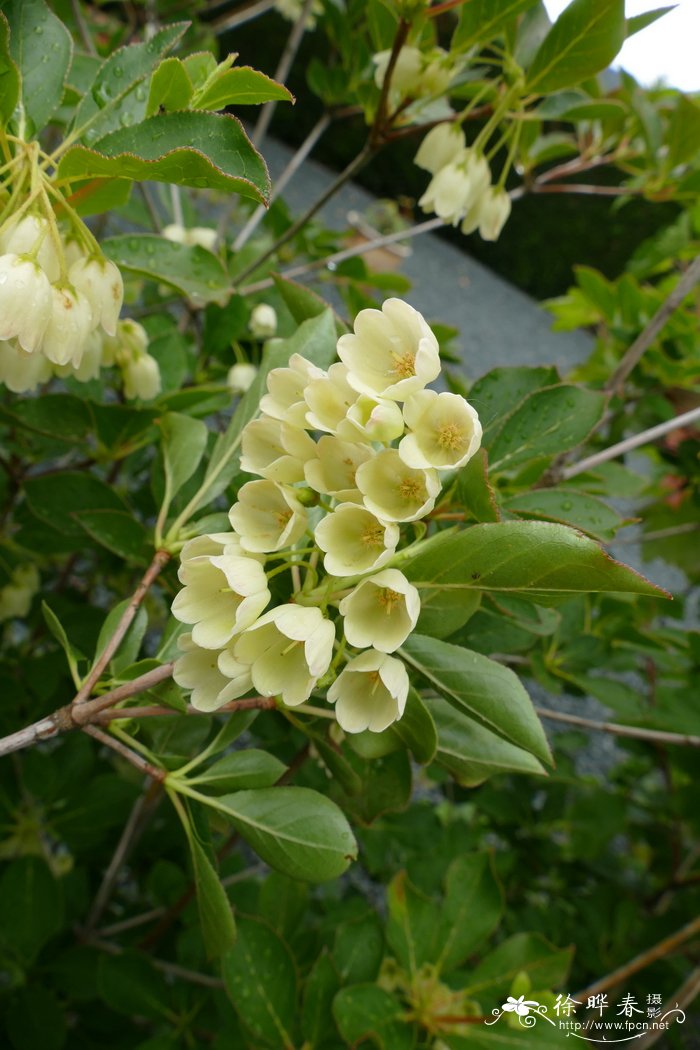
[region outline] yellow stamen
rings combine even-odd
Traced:
[[[462,447],[464,439],[464,432],[456,423],[446,423],[437,429],[436,439],[439,446],[446,451],[457,451]]]
[[[415,376],[415,355],[409,352],[405,353],[401,355],[394,351],[391,355],[394,366],[390,371],[401,379],[409,378]]]
[[[379,602],[384,608],[388,616],[392,613],[394,605],[401,601],[403,596],[400,593],[388,588],[380,589],[377,596]]]
[[[384,530],[380,525],[369,526],[361,536],[361,542],[366,546],[372,548],[382,548],[384,545]]]
[[[399,485],[399,492],[402,499],[408,502],[416,501],[422,497],[422,488],[421,483],[418,479],[407,477],[402,479]]]

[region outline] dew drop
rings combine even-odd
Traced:
[[[121,78],[123,75],[123,68],[120,66],[116,66],[113,70],[113,74],[115,78]]]

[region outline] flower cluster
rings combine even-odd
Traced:
[[[446,222],[456,226],[460,222],[462,233],[469,234],[478,229],[483,240],[493,241],[498,238],[510,214],[511,208],[510,198],[504,188],[491,184],[491,174],[487,160],[478,149],[467,147],[464,132],[457,124],[443,122],[427,133],[415,157],[415,163],[433,177],[418,203],[425,212],[432,211]]]
[[[393,109],[406,98],[417,99],[431,99],[443,94],[448,88],[463,63],[463,58],[451,54],[438,46],[425,52],[413,46],[405,45],[399,52],[393,68],[390,85],[390,99]],[[380,89],[384,84],[392,52],[387,49],[372,56],[375,67],[375,83]]]
[[[419,592],[400,570],[402,530],[431,512],[441,489],[440,472],[462,467],[478,450],[482,432],[476,412],[460,395],[425,388],[440,375],[439,343],[421,315],[405,302],[389,298],[380,310],[361,310],[351,333],[339,337],[337,348],[340,361],[325,371],[298,354],[268,375],[260,416],[247,423],[242,435],[241,468],[257,478],[243,484],[229,516],[233,532],[195,537],[183,547],[179,575],[183,588],[173,602],[173,616],[192,627],[175,667],[174,680],[191,691],[193,705],[211,711],[254,688],[259,694],[279,696],[288,707],[304,703],[316,687],[330,684],[327,695],[342,729],[348,732],[381,731],[402,715],[408,692],[408,677],[403,662],[394,655],[416,625],[420,611]],[[288,569],[294,585],[290,600],[271,608],[270,580]]]

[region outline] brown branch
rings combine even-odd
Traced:
[[[151,958],[150,963],[156,969],[188,982],[206,987],[219,989],[225,987],[222,980],[207,974],[202,974],[163,960]],[[125,949],[119,945],[94,937],[87,937],[84,943],[108,954],[116,956],[123,954]]]
[[[311,13],[314,0],[304,0],[303,5],[292,28],[274,75],[274,80],[280,83],[285,83],[302,41],[306,28],[307,19]],[[252,135],[252,141],[257,147],[261,146],[266,134],[277,106],[276,101],[269,101],[263,105]]]
[[[532,194],[562,194],[569,193],[573,194],[616,197],[640,195],[644,192],[643,188],[636,188],[590,184],[564,183],[558,184],[550,183],[542,184],[535,182],[529,188],[528,192]]]
[[[573,998],[582,999],[610,989],[660,959],[665,957],[686,941],[700,932],[700,916],[673,934],[659,942],[651,948],[633,958],[626,964],[577,993]]]
[[[685,298],[700,280],[700,256],[697,256],[687,269],[649,323],[627,350],[606,388],[609,394],[620,394],[627,378],[645,352],[653,343],[672,315]]]
[[[387,111],[391,82],[399,56],[408,36],[411,24],[402,18],[396,31],[385,75],[383,80],[374,121],[369,136],[368,145],[375,150],[380,144],[387,129]]]
[[[591,720],[539,707],[535,707],[537,714],[544,718],[569,724],[588,730],[606,732],[616,735],[633,739],[638,739],[657,744],[664,744],[700,748],[700,736],[696,736],[659,731],[613,723]]]
[[[166,770],[155,766],[137,752],[131,749],[121,741],[92,725],[83,726],[83,731],[107,747],[113,750],[125,759],[137,769],[154,780],[160,782],[164,781],[167,775]]]
[[[443,0],[443,2],[425,11],[426,17],[431,18],[437,17],[450,10],[463,5],[468,0]]]
[[[667,1000],[661,1010],[662,1016],[673,1009],[682,1010],[693,1002],[700,993],[700,967],[692,971],[687,979],[674,995]],[[638,1050],[644,1050],[656,1044],[665,1033],[665,1028],[648,1030],[635,1044]]]
[[[254,697],[229,702],[213,712],[199,710],[190,704],[184,712],[180,712],[173,708],[155,705],[130,707],[119,709],[110,709],[99,711],[91,720],[92,724],[107,725],[113,720],[170,716],[181,714],[200,716],[209,716],[214,713],[218,714],[252,709],[269,710],[276,708],[276,700],[271,697]]]
[[[119,647],[151,585],[160,573],[163,567],[170,558],[170,554],[165,550],[157,551],[123,614],[113,634],[98,657],[74,699],[73,703],[78,704],[86,702],[100,677]]]

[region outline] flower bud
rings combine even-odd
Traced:
[[[129,358],[121,367],[125,398],[131,399],[152,400],[161,392],[161,377],[158,362],[150,355],[146,353],[138,356]]]
[[[28,352],[33,352],[39,347],[49,325],[52,308],[52,290],[45,273],[36,263],[15,254],[0,255],[0,340],[7,340],[16,337],[21,348]]]
[[[253,336],[258,339],[266,339],[274,336],[277,329],[277,315],[275,309],[271,306],[264,303],[260,303],[253,308],[249,323],[249,327]]]
[[[403,715],[408,695],[409,681],[404,664],[398,659],[374,650],[370,650],[349,661],[329,690],[327,696],[328,701],[335,704],[337,722],[346,733],[358,733],[368,729],[373,732],[381,732]]]
[[[411,46],[404,46],[399,53],[393,69],[390,88],[392,94],[399,98],[416,95],[419,79],[423,64],[420,50]],[[391,55],[391,50],[385,50],[374,55],[372,60],[375,64],[375,83],[380,89],[383,85],[387,72]]]
[[[187,228],[178,224],[169,224],[162,231],[162,236],[168,240],[189,246],[198,246],[210,251],[214,250],[217,240],[217,230],[207,227],[195,227]]]
[[[230,391],[235,394],[243,394],[248,390],[254,381],[258,373],[258,369],[255,365],[243,362],[235,364],[230,368],[227,377],[227,385]]]

